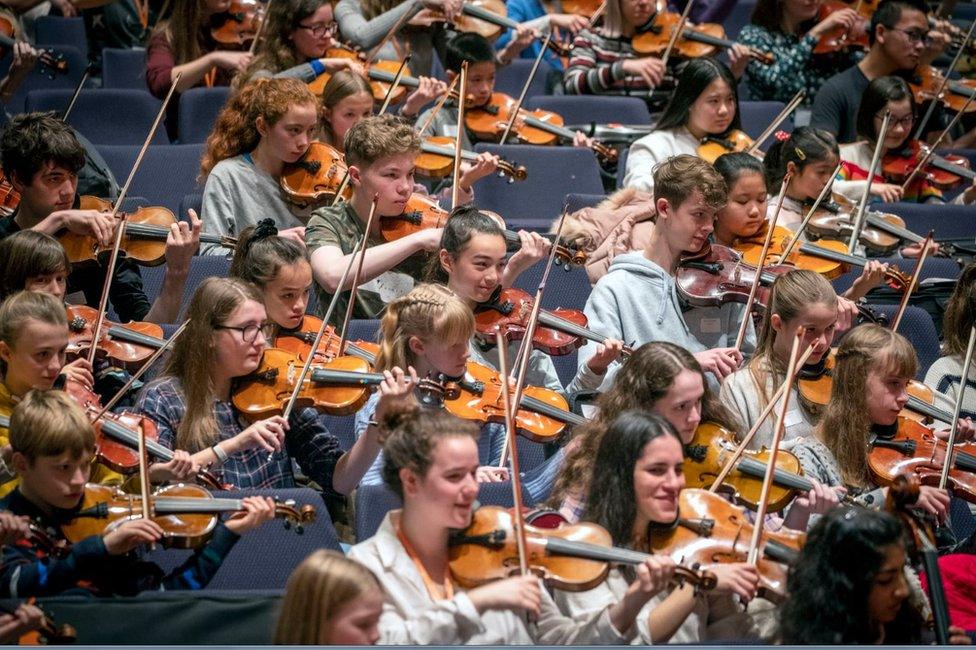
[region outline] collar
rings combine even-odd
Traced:
[[[878,439],[889,440],[893,439],[897,433],[898,427],[898,423],[897,421],[891,425],[886,425],[872,424],[870,428],[870,433],[878,438]]]
[[[4,499],[3,504],[7,510],[18,515],[26,515],[32,520],[47,526],[53,526],[58,527],[72,520],[74,513],[82,506],[69,510],[53,509],[51,514],[47,514],[36,505],[25,497],[18,486]]]

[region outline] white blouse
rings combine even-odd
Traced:
[[[697,156],[699,142],[685,127],[655,131],[634,142],[629,150],[623,187],[632,187],[653,194],[654,181],[653,176],[654,168],[660,163],[679,154],[688,154]]]

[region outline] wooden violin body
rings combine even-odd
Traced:
[[[674,45],[672,55],[676,58],[694,58],[715,56],[720,50],[731,48],[735,43],[728,39],[724,27],[717,23],[703,23],[693,25],[686,23]],[[663,56],[673,35],[680,23],[681,17],[679,13],[670,11],[659,11],[655,16],[649,29],[635,35],[630,43],[638,56]],[[775,59],[771,54],[749,48],[749,57],[765,65],[773,63]]]
[[[735,129],[723,137],[713,136],[707,136],[703,138],[698,148],[698,156],[707,162],[714,163],[717,158],[727,153],[745,151],[754,144],[754,140],[743,131]]]
[[[255,38],[266,9],[265,3],[258,0],[232,0],[229,10],[218,17],[223,19],[222,23],[212,28],[211,33],[214,40],[227,48],[240,49],[249,44]]]
[[[348,172],[343,155],[333,147],[325,143],[317,141],[311,143],[307,152],[295,163],[286,164],[279,183],[285,197],[288,202],[301,208],[305,208],[323,205],[333,200]],[[347,187],[342,196],[347,199],[351,196],[351,188]]]
[[[500,290],[497,297],[488,303],[478,306],[475,314],[476,336],[485,343],[494,344],[496,331],[500,329],[507,341],[523,340],[533,306],[533,299],[527,292],[514,288]],[[540,313],[540,325],[536,328],[532,342],[534,347],[551,355],[560,355],[569,354],[583,345],[585,338],[542,325]],[[551,322],[554,318],[582,328],[586,328],[587,322],[586,315],[577,310],[557,308],[546,312]]]
[[[378,60],[364,65],[374,100],[382,103],[386,98],[392,86],[392,81],[401,65],[401,61],[389,60]],[[321,96],[331,77],[331,73],[324,72],[308,83],[309,89],[317,96]],[[408,93],[409,88],[402,84],[398,84],[390,98],[390,102],[395,105],[404,101]],[[358,53],[351,52],[340,57],[361,59]],[[408,66],[404,66],[402,75],[410,78],[412,74]],[[330,49],[327,53],[329,57],[339,53]]]
[[[787,264],[799,269],[810,270],[822,275],[828,279],[833,279],[843,274],[846,269],[842,263],[836,261],[801,253],[797,246],[787,259],[783,260],[781,256],[793,235],[790,230],[782,226],[775,226],[766,261],[767,265],[780,265]],[[755,236],[738,240],[734,247],[742,256],[742,261],[752,266],[757,266],[760,257],[766,233],[765,226]],[[824,248],[841,253],[846,253],[846,247],[836,241],[825,241],[818,244]]]
[[[455,142],[454,138],[438,136],[430,136],[425,138],[421,146],[421,151],[415,159],[416,173],[432,178],[445,178],[453,172],[454,162]],[[512,181],[516,180],[521,181],[527,179],[527,172],[524,166],[511,163],[504,160],[499,160],[498,170]],[[471,161],[478,156],[473,152],[462,150],[461,155],[462,160]]]
[[[758,271],[755,266],[743,263],[738,253],[728,247],[707,243],[701,252],[684,256],[676,272],[676,284],[683,299],[691,305],[700,306],[719,306],[729,302],[746,303],[755,277]],[[788,272],[793,267],[782,265],[766,265],[762,271],[762,278],[755,297],[754,309],[763,309],[768,303],[770,290],[768,287],[778,274]]]
[[[393,241],[422,230],[443,227],[447,221],[449,212],[440,207],[437,201],[430,197],[414,193],[408,200],[403,212],[399,215],[392,216],[380,215],[380,231],[386,241]]]
[[[860,20],[850,29],[840,26],[828,30],[819,40],[812,51],[816,55],[825,55],[854,50],[868,50],[867,20]],[[837,11],[849,8],[849,4],[836,0],[827,0],[820,8],[817,20],[821,21],[825,19],[831,14]]]
[[[101,339],[97,344],[100,356],[107,357],[125,365],[141,364],[164,344],[162,327],[153,323],[131,322],[123,325],[112,323],[106,320],[103,326]],[[93,343],[94,327],[98,317],[97,309],[83,305],[68,305],[67,310],[69,329],[69,343],[66,354],[73,356],[79,356],[85,353]]]
[[[972,182],[976,175],[970,168],[969,160],[963,156],[953,155],[932,155],[922,171],[915,175],[917,179],[924,179],[940,190],[951,190],[966,181]],[[916,140],[911,140],[901,151],[884,154],[881,162],[883,175],[894,182],[904,182],[912,174],[928,151],[928,147]]]
[[[970,95],[976,91],[970,82],[950,80],[943,85],[944,76],[938,69],[930,65],[918,65],[908,82],[909,88],[914,92],[916,103],[920,105],[931,100],[941,101],[944,107],[954,112],[959,112],[965,107],[966,114],[976,111],[976,101],[970,102],[967,108],[966,102]],[[944,88],[943,92],[939,95],[939,88]]]

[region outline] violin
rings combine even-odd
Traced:
[[[69,69],[67,61],[63,53],[49,48],[36,48],[39,53],[38,61],[41,65],[40,72],[49,79],[53,79],[60,74],[66,74]],[[0,58],[5,57],[15,44],[13,24],[5,16],[0,16]]]
[[[868,459],[868,466],[873,480],[877,485],[887,486],[893,483],[896,476],[906,474],[916,476],[922,485],[938,486],[947,451],[947,442],[938,438],[933,430],[910,418],[899,417],[897,431],[893,439],[875,438],[871,443]],[[971,503],[976,503],[976,444],[968,442],[954,444],[948,480],[953,494]]]
[[[427,136],[421,144],[421,151],[415,159],[415,171],[424,176],[432,178],[444,178],[452,173],[454,164],[455,141],[453,138],[441,136]],[[504,160],[498,160],[498,170],[512,181],[517,180],[521,181],[527,179],[527,171],[523,165],[514,164]],[[474,161],[477,157],[476,153],[461,149],[461,160]]]
[[[652,524],[650,531],[651,548],[655,551],[666,552],[677,562],[689,562],[707,565],[715,563],[744,562],[747,558],[753,528],[745,511],[733,505],[720,496],[705,490],[686,488],[681,491],[679,498],[679,515],[671,525]],[[760,541],[761,554],[757,566],[760,578],[760,594],[771,600],[780,600],[785,595],[788,566],[794,562],[805,541],[805,533],[783,529],[775,533],[764,528]]]
[[[127,366],[139,364],[147,359],[164,344],[162,327],[154,323],[132,322],[123,325],[107,322],[107,328],[103,328],[102,338],[97,344],[99,351],[105,356]],[[69,329],[69,342],[66,354],[73,356],[81,356],[92,346],[93,330],[99,314],[96,309],[83,305],[67,305],[67,314]]]
[[[511,132],[523,143],[537,145],[552,145],[560,138],[571,142],[576,134],[563,126],[564,122],[561,116],[543,109],[529,110],[520,107]],[[478,139],[497,142],[503,133],[517,104],[516,100],[504,93],[493,92],[489,101],[484,106],[467,108],[464,115],[466,128],[475,135]],[[618,153],[616,149],[594,141],[591,147],[598,157],[607,162],[617,161]]]
[[[834,348],[817,363],[813,364],[808,364],[799,370],[797,377],[797,389],[801,397],[811,403],[825,407],[829,402],[832,389],[832,374],[836,361],[836,352]],[[912,380],[908,386],[910,408],[917,409],[924,409],[927,402],[931,402],[933,397],[931,389],[916,380]],[[932,407],[926,411],[938,413],[937,417],[944,413]],[[925,411],[919,411],[919,416],[925,416]]]
[[[510,342],[524,338],[534,299],[526,292],[516,288],[499,288],[489,301],[478,306],[475,311],[475,336],[485,345],[495,345],[495,331],[501,330],[506,340]],[[533,347],[554,356],[569,354],[583,345],[586,340],[602,343],[606,338],[586,328],[587,318],[581,311],[559,308],[552,310],[539,310],[539,325],[534,332]],[[632,351],[629,347],[622,351],[624,355],[631,355]]]
[[[563,0],[560,4],[563,12],[581,15],[589,19],[600,7],[602,0]]]
[[[903,235],[915,235],[905,229],[905,221],[897,215],[873,211],[866,211],[864,222],[858,241],[864,246],[865,250],[873,255],[884,256],[894,253],[899,247],[904,239],[914,239]],[[856,207],[844,198],[842,203],[834,201],[821,203],[807,225],[807,231],[815,237],[833,241],[848,242],[853,232],[853,218]],[[924,238],[915,236],[919,241]]]
[[[461,6],[461,15],[456,16],[453,21],[454,31],[478,33],[489,41],[495,41],[505,30],[514,30],[519,27],[519,23],[508,17],[506,3],[502,0],[465,0]],[[548,47],[555,55],[565,57],[570,55],[571,47],[555,39],[550,39]],[[446,21],[446,17],[441,14],[434,12],[437,19]]]
[[[726,153],[745,151],[754,144],[754,140],[742,130],[734,129],[723,137],[713,136],[705,136],[701,141],[698,148],[698,156],[711,164],[713,164],[717,158]]]
[[[363,62],[365,73],[370,81],[370,86],[374,100],[378,102],[384,101],[391,88],[392,82],[401,65],[401,61],[391,60],[378,60],[370,63]],[[331,72],[323,72],[307,84],[313,94],[320,97],[331,78]],[[394,90],[390,100],[391,104],[399,104],[405,99],[410,85],[404,84],[402,80]],[[358,54],[351,51],[347,54],[339,54],[342,50],[330,50],[326,53],[328,58],[337,54],[337,58],[360,58]],[[403,76],[412,79],[410,68],[404,65]]]
[[[286,351],[304,361],[311,351],[311,346],[322,323],[321,319],[305,314],[302,324],[293,330],[279,328],[274,338],[271,342],[271,347]],[[379,351],[379,346],[375,343],[360,341],[353,342],[347,341],[341,352],[339,348],[339,337],[332,325],[327,325],[324,331],[323,336],[316,354],[316,361],[327,361],[344,354],[355,356],[366,361],[371,367],[375,360],[375,356]]]
[[[830,29],[820,37],[813,50],[814,55],[824,55],[840,53],[857,50],[867,50],[869,46],[867,30],[868,26],[868,20],[860,20],[850,29],[840,26]],[[850,8],[847,3],[836,0],[830,0],[821,5],[816,21],[821,22],[834,12]],[[864,5],[858,0],[858,8]]]
[[[682,298],[693,306],[719,306],[728,302],[747,303],[757,271],[756,267],[743,262],[738,253],[727,247],[707,242],[700,251],[683,255],[675,275],[676,284]],[[754,309],[763,309],[768,305],[770,291],[769,287],[778,275],[793,269],[789,265],[766,265],[761,272],[761,279],[755,298]]]
[[[250,43],[256,36],[266,10],[266,4],[258,0],[232,0],[228,10],[214,17],[211,33],[213,40],[225,47],[239,49]]]
[[[796,268],[813,271],[829,279],[834,279],[842,274],[846,269],[841,262],[805,254],[795,249],[784,263],[789,264]],[[768,222],[764,221],[759,231],[751,237],[741,238],[736,238],[733,248],[741,254],[743,262],[754,266],[758,265],[768,228]],[[782,226],[775,226],[766,259],[767,263],[780,263],[780,253],[784,251],[794,234],[788,229]],[[846,247],[834,241],[821,242],[824,248],[846,255]]]
[[[4,174],[0,170],[0,216],[10,216],[17,208],[21,199],[20,193],[15,190],[10,182],[6,178]]]
[[[684,472],[688,487],[708,489],[727,462],[727,457],[739,446],[735,434],[714,422],[705,422],[699,425],[691,442],[685,446],[685,468]],[[726,478],[721,488],[735,498],[735,503],[741,503],[752,510],[756,510],[760,499],[762,484],[769,461],[769,451],[765,449],[758,451],[746,449],[734,470]],[[768,502],[768,511],[773,512],[780,511],[792,502],[798,492],[804,493],[813,489],[813,485],[803,474],[799,461],[796,456],[785,450],[780,449],[777,454],[777,460]]]
[[[190,549],[199,547],[208,541],[216,526],[219,513],[241,512],[244,508],[242,499],[215,498],[201,486],[180,484],[158,488],[150,497],[151,519],[163,529],[162,546],[169,548]],[[141,517],[142,496],[125,493],[113,487],[88,483],[79,510],[75,512],[72,519],[60,526],[65,537],[72,544],[94,535],[101,535],[125,521]],[[284,519],[286,528],[294,528],[298,534],[302,534],[304,525],[313,522],[317,515],[312,505],[297,507],[292,501],[275,504],[275,517]]]
[[[167,238],[171,231],[170,227],[178,221],[170,210],[162,207],[141,207],[131,213],[118,212],[115,217],[120,220],[126,218],[121,248],[128,258],[143,266],[156,266],[164,263]],[[57,237],[65,250],[71,263],[96,262],[103,254],[112,251],[112,245],[101,246],[93,236],[65,231]],[[90,196],[81,196],[79,209],[112,212],[112,203],[106,200]],[[228,248],[233,248],[236,244],[235,238],[200,233],[200,242],[216,244]]]
[[[556,528],[542,528],[530,525],[525,526],[527,561],[533,572],[540,575],[550,585],[568,591],[587,591],[605,580],[611,564],[634,565],[642,563],[650,555],[637,551],[614,547],[609,532],[597,524],[587,522],[571,525],[564,522]],[[482,506],[473,513],[471,524],[467,528],[452,535],[449,541],[449,566],[453,579],[462,587],[473,588],[490,581],[511,577],[519,568],[514,516],[508,510],[495,506]],[[672,584],[679,586],[687,583],[706,591],[714,588],[718,582],[715,574],[678,564]]]
[[[928,159],[923,170],[916,174],[916,179],[922,179],[941,190],[949,190],[957,187],[965,181],[972,183],[976,178],[976,173],[970,167],[969,160],[963,156],[953,155],[943,156],[932,154]],[[883,156],[881,161],[883,177],[894,182],[905,182],[928,152],[927,146],[917,140],[911,140],[899,151],[890,151]]]
[[[704,23],[692,26],[686,23],[674,45],[673,55],[683,58],[697,58],[716,55],[720,49],[729,49],[736,43],[726,38],[726,33],[723,26],[717,23]],[[647,30],[641,32],[634,36],[631,43],[634,50],[639,56],[661,56],[665,51],[675,31],[680,23],[681,17],[677,12],[661,11],[656,14]],[[774,64],[775,58],[772,54],[749,48],[749,57],[765,65]]]
[[[100,463],[121,474],[129,475],[139,471],[139,457],[138,452],[140,436],[144,437],[146,450],[149,455],[163,462],[168,462],[174,459],[173,451],[158,442],[158,431],[155,423],[147,417],[133,413],[120,413],[106,412],[99,419],[95,419],[102,410],[102,406],[97,395],[70,379],[65,386],[65,391],[82,409],[93,424],[96,440],[96,457]],[[201,483],[218,490],[224,490],[232,487],[223,483],[207,470],[201,470],[195,478]]]
[[[459,396],[444,400],[444,409],[458,417],[483,423],[505,421],[504,410],[502,406],[502,379],[499,372],[473,361],[468,361],[466,375],[459,379],[447,378],[456,384]],[[585,418],[570,411],[566,399],[558,392],[540,387],[526,385],[515,416],[515,424],[519,434],[536,442],[551,442],[557,439],[567,425],[577,426],[586,422]],[[510,385],[515,383],[509,378]]]
[[[285,164],[279,183],[286,201],[300,208],[307,208],[320,206],[330,202],[334,199],[348,173],[343,154],[330,145],[319,141],[313,141],[303,156],[297,162]],[[342,196],[348,200],[351,196],[351,188],[347,185]]]
[[[950,80],[943,86],[944,75],[937,69],[930,65],[921,65],[916,67],[912,77],[906,80],[915,97],[916,103],[920,105],[928,101],[940,101],[944,107],[954,112],[958,112],[965,108],[965,115],[976,111],[976,102],[970,102],[969,107],[965,106],[968,98],[976,92],[976,87],[972,86],[972,81]],[[942,94],[937,96],[940,87],[944,89]]]
[[[18,645],[61,645],[72,644],[76,641],[77,633],[74,627],[68,624],[58,624],[49,616],[45,613],[38,628],[23,635],[19,640]],[[6,614],[15,615],[20,603],[13,601],[2,601],[0,605],[0,611]],[[24,603],[36,606],[35,598],[30,598]]]

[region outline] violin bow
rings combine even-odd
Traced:
[[[780,262],[786,262],[788,258],[798,243],[809,222],[820,205],[831,191],[833,181],[840,172],[843,164],[838,164],[830,178],[831,180],[825,184],[817,198],[790,239],[780,256]]]
[[[403,14],[375,47],[366,54],[365,61],[368,64],[374,61],[386,44],[392,40],[400,29],[411,19],[416,15],[408,11]]]
[[[932,145],[926,147],[926,152],[907,178],[901,186],[905,192],[918,173],[924,168],[930,158],[934,155],[935,151],[951,130],[959,121],[970,105],[976,97],[976,91],[970,93],[962,107],[953,117]]]
[[[848,246],[848,254],[853,256],[865,221],[867,203],[870,195],[870,190],[874,176],[877,172],[884,146],[884,142],[890,126],[891,118],[891,111],[886,109],[881,128],[878,133],[877,140],[868,172],[865,186],[852,219],[853,226]]]
[[[452,210],[457,207],[459,199],[460,187],[459,189],[460,173],[461,147],[461,136],[465,127],[464,116],[466,100],[468,62],[463,61],[461,65],[458,107],[457,136],[455,140],[454,165],[452,182],[451,203]]]
[[[689,0],[681,14],[678,22],[672,33],[667,46],[661,58],[662,63],[666,70],[670,57],[677,42],[686,25],[694,0]]]
[[[259,23],[253,39],[248,51],[249,54],[253,55],[256,49],[258,43],[263,34],[264,29],[269,17],[270,8],[272,4],[273,0],[266,0],[263,9],[263,15]]]
[[[429,113],[427,118],[420,128],[418,128],[418,132],[423,138],[434,118],[451,96],[460,79],[460,75],[456,75],[448,87],[447,90],[437,102]]]
[[[499,141],[499,145],[504,145],[514,124],[518,117],[524,101],[528,89],[535,75],[552,38],[552,31],[548,31],[537,56],[521,90],[514,109],[511,114]]]
[[[84,74],[78,84],[75,88],[67,106],[61,118],[63,122],[67,123],[67,120],[72,111],[81,91],[82,90],[90,75],[90,67],[86,67]]]
[[[805,90],[801,89],[794,96],[781,112],[753,142],[745,151],[747,153],[751,155],[755,155],[761,145],[789,116],[800,104],[805,95]]]
[[[729,474],[736,466],[740,458],[755,436],[763,423],[783,396],[786,390],[786,384],[785,380],[777,389],[755,422],[726,462],[709,488],[709,492],[716,492]],[[797,370],[801,369],[813,352],[813,347],[809,345],[797,361]]]
[[[109,291],[114,274],[125,229],[127,214],[123,212],[120,220],[115,226],[115,238],[106,271],[99,303],[98,314],[93,330],[93,336],[88,357],[89,362],[93,366],[106,315]],[[178,73],[172,81],[170,88],[160,107],[155,119],[130,171],[129,175],[116,200],[109,218],[115,220],[131,186],[133,179],[164,116],[168,105],[183,73]]]
[[[762,276],[762,272],[765,265],[775,227],[785,199],[787,188],[792,177],[791,172],[787,172],[783,179],[778,201],[772,217],[767,226],[767,231],[756,269],[755,276],[751,285],[742,320],[734,344],[734,348],[740,351],[751,319],[751,313]]]
[[[352,252],[351,257],[344,270],[337,288],[322,319],[320,327],[311,345],[310,351],[296,380],[290,396],[283,410],[283,417],[287,420],[289,419],[298,395],[303,385],[313,361],[316,352],[336,306],[343,286],[353,265],[359,256],[360,248],[364,254],[368,237],[368,229],[362,239],[357,242]],[[268,459],[274,457],[273,452]]]
[[[764,521],[768,505],[769,491],[772,485],[776,467],[776,462],[785,425],[785,419],[789,402],[788,397],[795,381],[800,347],[803,336],[803,328],[798,328],[794,335],[784,386],[784,393],[787,397],[783,401],[778,413],[776,425],[774,429],[772,442],[768,454],[768,459],[757,509],[752,538],[750,543],[747,562],[754,565],[758,565],[759,555],[759,546],[764,526]]]
[[[387,110],[392,98],[393,94],[400,83],[408,62],[412,55],[408,53],[402,59],[392,82],[389,87],[385,95],[384,100],[378,113],[378,115],[383,115]]]
[[[92,424],[94,424],[103,417],[105,413],[112,409],[117,403],[128,391],[132,386],[174,343],[183,333],[191,321],[187,318],[180,326],[144,363],[136,372],[131,375],[127,381],[113,396],[95,416],[92,420]]]
[[[593,13],[590,18],[588,27],[593,28],[601,17],[605,13],[607,4],[607,0],[603,0],[601,3]]]
[[[928,256],[931,248],[934,232],[930,230],[922,245],[922,250],[916,262],[908,287],[906,287],[903,295],[896,315],[891,324],[891,330],[896,333],[908,304],[910,297],[917,285],[921,270],[925,260]]]
[[[952,424],[946,446],[946,454],[941,471],[938,489],[946,489],[950,470],[953,463],[953,448],[957,439],[958,425],[967,384],[966,380],[971,366],[976,345],[976,324],[971,329],[961,373],[959,389],[955,401]]]
[[[150,485],[148,467],[148,454],[146,446],[146,442],[145,431],[143,427],[139,427],[137,432],[138,436],[139,478],[141,501],[141,517],[146,520],[150,519],[153,513],[150,501]],[[150,542],[149,550],[155,550],[155,544]]]
[[[347,332],[348,324],[351,319],[363,267],[369,236],[374,219],[378,201],[378,194],[374,194],[367,220],[366,227],[361,250],[358,256],[358,260],[350,289],[349,298],[340,333],[338,352],[341,356],[347,337]],[[313,346],[310,356],[314,356],[317,348]]]
[[[518,369],[518,375],[515,386],[513,408],[517,410],[521,403],[524,391],[530,355],[533,348],[532,342],[538,323],[541,307],[541,302],[548,278],[554,262],[557,249],[560,244],[561,234],[568,211],[568,204],[564,206],[551,247],[548,260],[535,294],[532,310],[526,325],[524,337],[517,357]],[[504,468],[507,454],[511,449],[513,458],[518,455],[514,452],[514,444],[510,450],[507,438],[506,443],[502,450],[500,465]],[[508,350],[504,347],[499,347],[499,359],[506,355]],[[508,375],[501,375],[502,383],[509,381]]]
[[[521,489],[520,468],[518,454],[513,452],[511,459],[510,481],[513,493],[513,498],[516,540],[521,575],[528,575],[527,547]],[[501,467],[505,466],[505,450],[509,448],[515,449],[516,442],[515,412],[517,408],[511,400],[506,354],[499,354],[502,405],[504,413],[506,430],[505,446],[503,450]],[[504,350],[505,343],[504,338],[499,327],[496,331],[496,344],[500,351]]]
[[[957,66],[966,47],[960,46],[951,62],[943,74],[940,84],[931,101],[922,119],[918,124],[914,136],[916,140],[922,141],[925,127],[933,115],[936,104],[942,96],[949,81],[950,76]],[[970,25],[963,43],[968,42],[976,28],[976,17]]]

